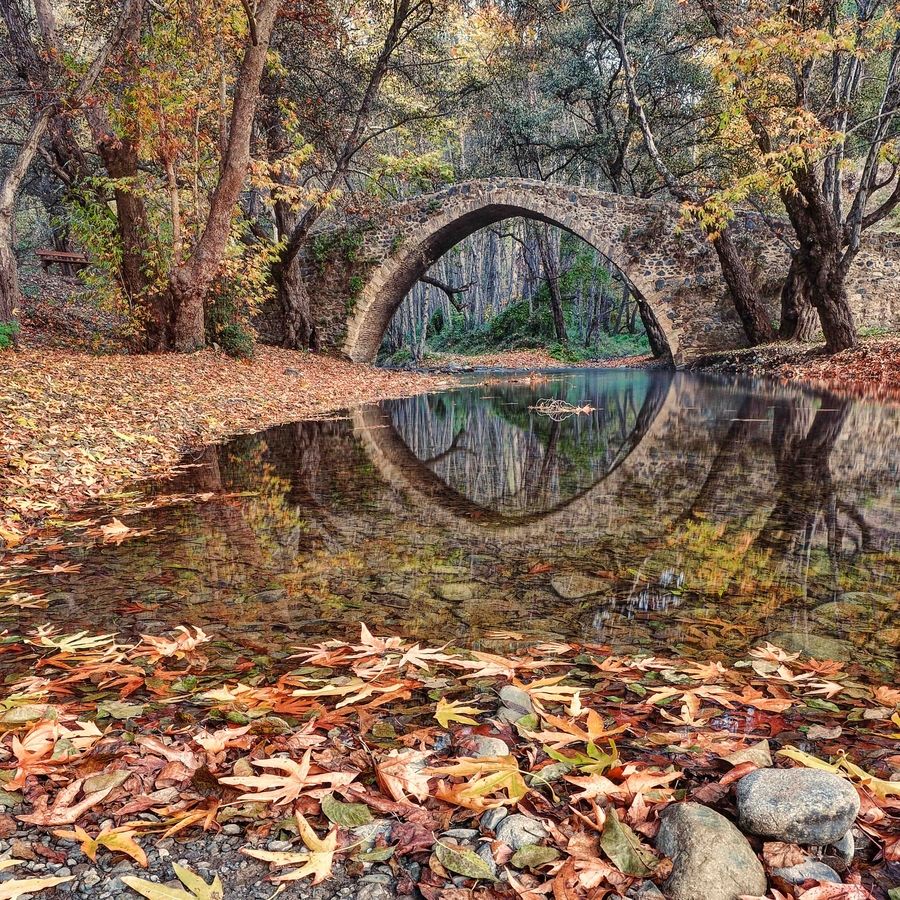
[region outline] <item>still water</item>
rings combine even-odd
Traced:
[[[898,512],[900,408],[844,400],[792,386],[661,372],[608,370],[567,372],[539,381],[502,381],[363,407],[334,420],[299,422],[204,450],[176,479],[155,485],[116,511],[127,525],[147,534],[115,544],[70,547],[53,555],[53,564],[68,563],[73,570],[52,576],[27,573],[15,590],[42,593],[46,608],[6,610],[6,619],[132,634],[192,624],[261,648],[287,648],[317,637],[356,633],[359,623],[436,643],[485,644],[499,631],[607,644],[618,651],[682,653],[695,657],[735,658],[763,639],[822,658],[852,660],[887,675],[897,673],[900,641],[900,516]],[[559,398],[592,411],[554,419],[531,408],[544,398]]]

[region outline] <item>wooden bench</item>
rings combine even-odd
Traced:
[[[77,252],[58,251],[50,248],[40,248],[35,251],[44,271],[48,271],[52,264],[59,264],[63,272],[76,271],[86,267],[89,263],[89,258],[85,253]]]

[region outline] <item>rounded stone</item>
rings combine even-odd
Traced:
[[[860,809],[859,796],[851,783],[836,775],[811,769],[786,769],[764,768],[750,773],[737,783],[736,796],[739,819],[742,828],[754,834],[782,841],[813,845],[827,845],[839,841],[851,827]]]
[[[508,756],[510,752],[508,745],[502,739],[490,736],[480,735],[476,735],[474,739],[473,753],[472,755],[478,758],[503,757]]]
[[[547,830],[538,820],[519,814],[514,814],[506,817],[498,824],[495,832],[497,839],[501,841],[514,850],[518,850],[525,845],[538,843],[549,836]]]
[[[672,873],[663,886],[666,896],[674,900],[736,900],[743,895],[762,896],[767,890],[767,881],[763,867],[745,836],[726,818],[708,807],[690,801],[671,806],[663,813],[656,841],[656,848],[673,862]]]

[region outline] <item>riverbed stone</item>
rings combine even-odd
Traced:
[[[534,713],[533,703],[527,692],[513,685],[506,685],[500,690],[499,695],[502,705],[498,712],[498,718],[509,723],[514,723],[523,717]]]
[[[770,874],[794,885],[800,885],[809,880],[837,883],[842,883],[841,877],[828,865],[817,860],[810,859],[795,866],[774,869]]]
[[[498,807],[485,811],[481,816],[479,822],[482,831],[491,831],[495,832],[500,823],[508,814],[508,810],[503,807]]]
[[[817,659],[826,660],[849,661],[853,656],[855,652],[853,645],[848,641],[823,635],[814,634],[803,632],[780,632],[767,636],[768,641],[790,652],[798,652]]]
[[[860,807],[859,797],[854,787],[846,780],[834,774],[811,769],[785,769],[765,768],[749,773],[737,783],[736,800],[741,828],[751,833],[781,841],[812,845],[827,845],[841,839],[852,826]]]
[[[663,814],[656,840],[656,848],[672,861],[673,869],[662,889],[672,900],[736,900],[743,895],[762,896],[767,890],[767,881],[763,867],[746,837],[724,816],[701,804],[686,802],[670,806]]]
[[[495,832],[498,839],[514,850],[518,850],[525,845],[538,843],[549,836],[548,831],[540,821],[520,814],[506,816],[498,825]]]
[[[463,602],[471,600],[475,595],[476,589],[476,585],[472,583],[451,582],[439,585],[436,590],[439,596],[443,599],[449,602]]]
[[[855,841],[852,828],[839,840],[825,848],[820,854],[826,862],[838,871],[845,871],[852,863],[855,853]]]
[[[558,576],[553,578],[550,583],[552,588],[561,598],[569,600],[580,599],[598,594],[608,589],[609,583],[601,579],[576,573]]]

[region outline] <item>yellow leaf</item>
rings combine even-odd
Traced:
[[[331,875],[337,844],[337,828],[332,829],[324,838],[319,838],[302,814],[298,812],[296,818],[301,837],[309,852],[279,852],[242,848],[241,853],[280,867],[300,865],[300,867],[277,877],[273,880],[280,882],[293,881],[312,876],[314,884],[318,884]]]
[[[62,877],[28,878],[8,881],[0,884],[0,900],[12,900],[53,887],[73,880],[74,876]]]
[[[829,763],[816,757],[806,753],[792,746],[789,746],[778,752],[778,755],[784,756],[797,762],[804,766],[829,772],[836,774],[840,774],[842,770],[852,779],[856,780],[878,798],[884,800],[889,795],[893,794],[900,795],[900,783],[883,780],[871,775],[842,755],[835,763]]]
[[[169,887],[132,876],[124,876],[120,879],[130,888],[150,900],[223,900],[225,891],[217,874],[212,883],[208,884],[199,876],[193,872],[173,862],[173,868],[177,876],[188,891]]]
[[[478,721],[472,718],[467,714],[479,714],[484,711],[474,706],[467,706],[460,702],[447,702],[443,697],[438,702],[434,718],[440,723],[442,727],[447,728],[452,721],[458,722],[464,724],[479,725]]]

